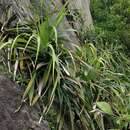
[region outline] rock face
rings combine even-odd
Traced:
[[[38,121],[39,117],[38,113],[40,112],[38,107],[32,108],[30,108],[27,104],[23,103],[19,111],[16,111],[20,105],[21,103],[21,95],[22,91],[12,82],[8,79],[2,76],[0,76],[0,130],[49,130],[48,126],[46,121],[43,121],[43,122],[39,124]]]

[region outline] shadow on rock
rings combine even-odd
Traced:
[[[40,124],[38,123],[39,117],[40,108],[37,106],[32,108],[30,107],[25,103],[22,105],[21,109],[17,112],[15,112],[18,107],[20,106],[21,102],[22,90],[20,90],[20,88],[8,79],[2,76],[0,76],[0,130],[49,130],[48,125],[46,121],[44,121],[41,123]]]

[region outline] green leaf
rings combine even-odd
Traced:
[[[126,114],[123,114],[120,118],[120,120],[128,122],[130,122],[130,115]]]
[[[113,113],[110,105],[106,102],[98,102],[96,103],[99,108],[104,112],[110,115],[113,115]]]
[[[8,48],[6,47],[11,44],[11,41],[7,41],[9,42],[1,43],[0,44],[0,50],[4,48]]]
[[[36,95],[33,100],[31,106],[32,104],[32,106],[36,104],[39,98],[39,95]]]
[[[33,35],[29,37],[28,41],[27,41],[23,51],[24,54],[28,46],[31,42],[32,39],[35,38],[35,35]]]
[[[37,39],[37,50],[35,62],[35,66],[36,66],[39,55],[40,51],[40,44],[41,46],[39,36]]]
[[[52,65],[52,61],[50,61],[43,75],[42,80],[41,79],[38,85],[38,95],[41,96],[42,91],[43,87],[45,87],[49,79],[49,77],[51,70]]]
[[[66,14],[66,8],[65,7],[67,3],[62,7],[62,8],[58,14],[55,21],[54,20],[53,26],[58,27],[56,26],[60,26],[59,25],[65,16]]]
[[[33,85],[30,90],[28,94],[29,95],[30,107],[32,104],[32,100],[34,96],[34,85]]]
[[[49,27],[50,29],[49,25],[49,21],[47,19],[46,21],[42,23],[39,27],[39,35],[42,48],[42,49],[47,47],[49,42],[50,33],[49,30],[50,30]]]
[[[28,85],[23,95],[23,100],[27,95],[27,93],[28,95],[31,89],[34,85],[36,76],[36,73],[34,73],[28,84]]]

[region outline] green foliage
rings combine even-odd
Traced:
[[[19,25],[16,28],[7,30],[10,32],[14,32],[14,35],[1,39],[0,45],[0,49],[4,49],[6,51],[8,60],[6,64],[7,64],[9,70],[13,75],[13,79],[23,86],[25,86],[25,90],[23,96],[23,100],[28,100],[31,106],[35,105],[38,102],[43,110],[39,123],[44,117],[51,121],[50,126],[56,130],[61,130],[66,128],[70,130],[82,129],[85,130],[123,130],[121,129],[127,130],[129,125],[130,117],[130,64],[129,57],[125,50],[126,50],[125,46],[120,42],[129,43],[129,35],[125,29],[128,27],[129,11],[129,2],[124,0],[92,0],[92,13],[94,18],[95,30],[91,32],[84,30],[80,33],[81,46],[76,46],[74,51],[64,47],[65,42],[57,30],[60,23],[66,14],[65,7],[62,8],[55,19],[52,19],[53,15],[48,15],[43,19],[39,16],[34,23]]]
[[[82,126],[86,129],[95,129],[93,121],[90,116],[89,112],[92,106],[87,100],[85,96],[85,87],[80,78],[80,66],[87,69],[91,78],[87,80],[91,80],[93,73],[91,66],[87,65],[77,54],[82,52],[82,50],[78,50],[78,48],[76,52],[73,52],[63,46],[64,40],[59,39],[59,34],[57,31],[57,27],[64,16],[65,12],[64,7],[58,14],[57,17],[53,23],[50,21],[51,17],[47,18],[40,24],[36,27],[29,25],[17,26],[16,30],[17,32],[16,36],[11,37],[1,42],[0,48],[9,49],[9,61],[10,70],[13,74],[13,79],[26,85],[25,91],[23,95],[23,100],[29,99],[28,100],[31,106],[35,105],[36,102],[39,102],[42,107],[43,111],[41,114],[40,122],[45,115],[49,113],[52,108],[56,115],[56,122],[57,124],[56,129],[61,130],[67,124],[68,129],[74,130],[77,126]],[[93,49],[95,49],[93,45]]]
[[[113,114],[111,107],[108,103],[104,102],[97,102],[97,106],[104,112],[111,115]]]
[[[130,1],[128,0],[113,0],[115,1],[109,0],[92,0],[91,4],[92,6],[91,10],[93,18],[94,18],[95,28],[96,26],[96,32],[106,41],[104,42],[119,43],[123,42],[121,41],[122,35],[121,37],[122,31],[123,30],[124,30],[127,25],[128,23],[129,25],[129,19],[130,13],[129,9],[130,5]],[[127,33],[129,33],[128,31]]]

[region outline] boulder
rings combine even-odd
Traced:
[[[21,99],[23,91],[21,90],[19,86],[18,86],[7,78],[3,76],[0,76],[0,130],[49,130],[48,126],[47,121],[42,121],[39,125],[39,119],[40,109],[38,106],[32,107],[32,108],[25,103],[21,103]]]

